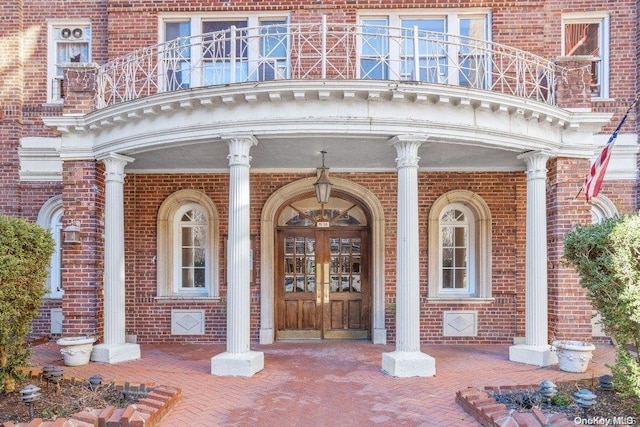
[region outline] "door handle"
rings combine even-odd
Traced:
[[[329,263],[327,262],[323,264],[323,282],[324,300],[324,304],[328,304],[330,301],[330,293],[329,272]]]
[[[321,264],[322,263],[317,263],[316,266],[316,304],[319,305],[322,303],[322,289],[324,288],[322,275]]]

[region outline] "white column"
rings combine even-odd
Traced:
[[[556,355],[552,352],[548,342],[548,321],[547,316],[548,310],[547,287],[547,253],[546,186],[547,174],[546,163],[548,159],[548,155],[538,152],[528,152],[517,157],[525,161],[527,168],[526,242],[525,297],[525,343],[511,346],[509,350],[509,359],[513,361],[540,366],[546,366],[557,363]]]
[[[104,255],[104,342],[94,347],[92,354],[92,360],[100,362],[114,363],[141,358],[139,345],[125,342],[125,275],[124,246],[124,198],[123,189],[126,164],[132,162],[133,158],[113,153],[98,159],[104,163],[105,169]]]
[[[419,252],[418,201],[417,175],[419,158],[417,155],[419,146],[427,139],[423,136],[401,135],[391,139],[388,144],[395,147],[397,152],[396,160],[398,172],[397,212],[396,309],[396,351],[382,354],[382,369],[390,375],[398,377],[435,376],[435,359],[420,351],[420,305],[419,282]]]
[[[234,376],[251,376],[264,368],[264,357],[262,352],[250,351],[250,194],[249,171],[251,158],[249,154],[251,147],[257,144],[255,137],[248,135],[240,135],[226,139],[229,149],[230,182],[229,189],[229,210],[227,252],[227,351],[211,358],[211,373],[215,375]]]

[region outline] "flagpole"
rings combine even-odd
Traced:
[[[618,125],[614,131],[611,138],[610,139],[617,135],[625,121],[628,115],[637,103],[639,99],[640,94],[637,94],[636,97],[633,102],[627,109]],[[583,190],[585,185],[583,183],[573,200],[577,199],[579,197]],[[608,144],[612,141],[608,141],[607,144]]]

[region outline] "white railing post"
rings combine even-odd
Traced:
[[[230,30],[230,51],[231,49],[230,56],[231,60],[230,67],[230,83],[236,83],[236,27],[231,25]]]
[[[321,78],[326,80],[326,64],[327,54],[326,47],[327,39],[326,41],[327,33],[327,28],[326,15],[322,15],[321,36]]]
[[[414,67],[413,71],[414,75],[414,81],[420,81],[420,77],[419,54],[419,43],[418,26],[413,26],[413,45]]]

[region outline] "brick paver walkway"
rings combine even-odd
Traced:
[[[65,367],[65,374],[85,378],[98,373],[108,380],[163,384],[182,388],[183,398],[161,422],[161,427],[226,426],[402,426],[477,426],[476,421],[455,403],[456,391],[474,387],[526,384],[537,384],[545,379],[557,381],[594,377],[610,372],[605,365],[614,361],[614,352],[611,346],[598,346],[588,372],[584,374],[562,372],[555,366],[544,368],[509,362],[507,345],[425,345],[422,350],[436,359],[437,376],[429,378],[392,378],[381,372],[381,354],[395,349],[392,345],[381,346],[365,342],[324,341],[324,342],[277,343],[273,345],[255,345],[253,349],[265,353],[265,369],[250,378],[219,377],[210,375],[210,358],[226,349],[223,345],[180,344],[162,345],[142,345],[142,359],[113,365],[92,362],[88,365],[79,367]],[[40,367],[49,364],[63,365],[55,342],[35,347],[32,362]]]

